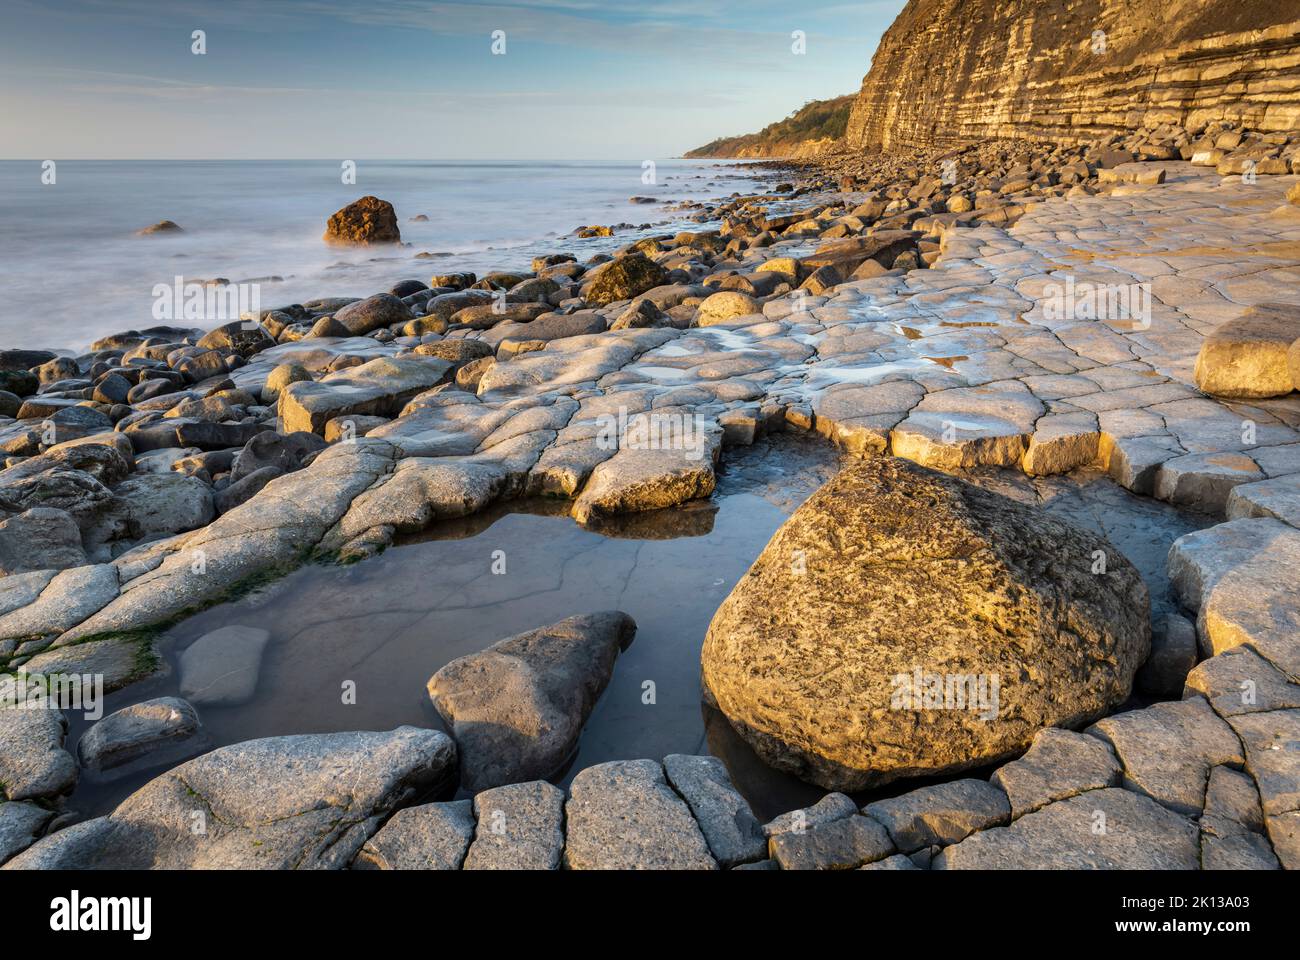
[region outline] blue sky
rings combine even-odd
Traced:
[[[807,101],[856,91],[880,37],[905,0],[793,4],[786,0],[600,2],[584,0],[449,3],[385,0],[3,0],[0,17],[0,158],[537,158],[641,159],[673,156],[718,136],[752,132]],[[506,54],[491,55],[492,31],[505,30]],[[193,30],[206,31],[206,55],[191,53]],[[805,56],[790,52],[795,29],[807,35]]]

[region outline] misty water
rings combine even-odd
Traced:
[[[0,161],[0,348],[22,347],[82,351],[98,336],[168,322],[154,316],[154,286],[225,279],[234,283],[257,282],[263,308],[322,297],[369,296],[406,277],[427,281],[434,273],[528,269],[532,256],[568,251],[581,258],[612,251],[645,234],[689,226],[690,211],[676,205],[756,190],[755,171],[741,165],[682,160],[656,161],[651,184],[640,162],[555,162],[357,161],[356,183],[344,184],[339,161],[56,161],[53,184],[43,183],[40,161]],[[394,204],[404,246],[338,249],[321,241],[327,219],[334,211],[369,193]],[[614,237],[577,240],[567,235],[581,225],[625,223],[652,228],[619,230]],[[185,231],[137,237],[136,231],[167,218]],[[652,197],[655,203],[631,203],[631,197]]]

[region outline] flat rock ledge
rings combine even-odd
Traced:
[[[568,793],[542,780],[482,790],[472,799],[418,803],[425,795],[449,792],[456,750],[443,734],[406,727],[387,733],[354,733],[275,738],[222,748],[163,775],[129,797],[109,816],[74,824],[37,840],[51,814],[31,802],[0,803],[0,859],[12,857],[3,869],[229,867],[394,870],[542,870],[1153,869],[1275,869],[1295,866],[1295,794],[1279,800],[1287,759],[1255,757],[1242,766],[1218,763],[1206,772],[1203,802],[1197,812],[1173,809],[1123,773],[1128,763],[1102,736],[1047,728],[1025,756],[998,769],[990,780],[967,778],[934,784],[861,807],[840,792],[761,824],[716,757],[683,755],[597,764],[578,773]],[[1248,729],[1247,753],[1270,749],[1273,739],[1264,725]],[[1173,747],[1182,731],[1155,732],[1160,746]],[[1255,770],[1268,771],[1264,793],[1256,788]],[[1199,770],[1202,759],[1183,756],[1182,768]],[[1300,720],[1290,718],[1291,736],[1300,731]]]

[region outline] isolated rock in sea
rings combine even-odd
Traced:
[[[262,655],[270,636],[269,632],[259,628],[231,625],[206,633],[184,650],[180,657],[180,688],[182,695],[198,705],[232,706],[247,702],[254,694],[260,672]]]
[[[568,619],[497,642],[485,650],[452,661],[430,678],[427,692],[460,747],[462,783],[470,792],[527,780],[542,780],[554,774],[572,754],[586,720],[611,678],[617,656],[632,641],[636,624],[624,613],[608,611]]]
[[[1296,388],[1288,363],[1288,351],[1300,338],[1300,306],[1281,302],[1256,305],[1239,318],[1220,324],[1203,341],[1196,359],[1195,380],[1197,387],[1208,393],[1229,398],[1256,399],[1284,395]]]
[[[129,796],[107,816],[82,822],[46,837],[5,865],[5,869],[310,869],[346,867],[387,814],[424,794],[446,789],[455,778],[456,751],[451,739],[439,732],[404,726],[388,732],[353,732],[276,737],[250,741],[219,748],[162,774]]]
[[[176,760],[200,751],[205,744],[200,736],[201,726],[197,712],[191,704],[177,697],[163,697],[137,703],[112,713],[98,721],[78,741],[78,753],[82,766],[96,773],[125,773],[131,767],[155,765]]]
[[[328,243],[339,244],[379,244],[400,242],[400,233],[395,212],[392,204],[373,196],[365,196],[335,212],[329,219],[323,239]]]
[[[880,457],[849,466],[817,492],[783,525],[713,618],[702,652],[702,677],[706,691],[735,729],[771,765],[832,790],[854,791],[902,777],[956,772],[1002,759],[1024,749],[1045,726],[1078,726],[1096,719],[1126,699],[1150,644],[1148,595],[1139,574],[1114,547],[1092,535],[1018,502],[896,458]]]
[[[154,235],[168,233],[177,233],[184,232],[180,226],[171,220],[165,219],[136,231],[136,235],[143,236]]]

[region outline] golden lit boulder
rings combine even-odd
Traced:
[[[329,218],[323,239],[328,243],[340,245],[361,245],[395,243],[400,242],[400,232],[392,203],[373,196],[366,196],[338,210]]]
[[[780,529],[719,609],[701,651],[704,694],[767,763],[827,789],[852,792],[905,777],[949,774],[1014,756],[1027,748],[1037,732],[1049,726],[1079,727],[1108,713],[1128,698],[1134,676],[1150,649],[1148,592],[1136,569],[1108,542],[1032,507],[898,458],[880,457],[851,465],[812,496]]]
[[[1202,343],[1195,365],[1196,386],[1207,393],[1230,398],[1257,399],[1285,395],[1297,386],[1288,363],[1288,351],[1300,337],[1300,305],[1281,303],[1268,303],[1255,306],[1240,317],[1221,324]]]

